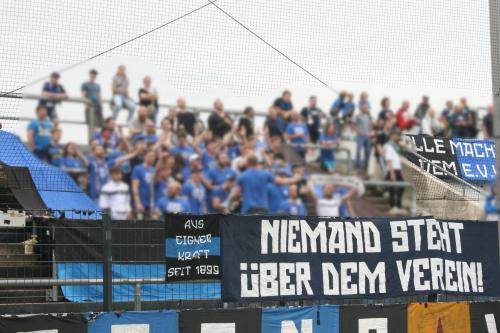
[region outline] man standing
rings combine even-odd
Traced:
[[[144,157],[143,163],[135,166],[132,172],[132,188],[133,200],[137,214],[139,219],[144,216],[148,217],[154,202],[153,180],[156,170],[154,166],[156,156],[154,151],[148,151]]]
[[[186,102],[185,98],[181,97],[177,99],[177,106],[171,109],[169,116],[173,119],[175,118],[177,121],[177,130],[183,130],[187,133],[192,137],[196,137],[196,130],[195,126],[197,121],[196,116],[192,110],[186,107]]]
[[[28,146],[39,159],[46,161],[47,159],[47,147],[51,144],[52,136],[52,131],[54,130],[54,126],[51,121],[47,117],[47,109],[44,105],[39,105],[36,110],[37,119],[30,122],[27,128],[28,133],[27,134]]]
[[[185,183],[182,188],[182,194],[186,196],[188,200],[190,208],[188,212],[195,214],[203,214],[207,213],[206,204],[206,190],[203,183],[202,169],[197,167],[192,168],[190,177]]]
[[[86,105],[85,115],[87,124],[91,127],[92,132],[95,126],[99,127],[103,126],[102,99],[101,94],[101,87],[96,81],[98,73],[95,69],[89,70],[89,80],[81,85],[81,89],[82,97],[87,99],[90,101],[90,105]]]
[[[175,181],[169,182],[167,196],[160,198],[158,202],[158,211],[165,213],[185,213],[190,211],[190,207],[188,201],[184,198],[180,196],[181,188],[181,184]]]
[[[357,134],[356,137],[356,146],[355,169],[359,171],[362,169],[368,170],[368,164],[371,150],[372,146],[371,142],[372,120],[371,116],[369,112],[369,104],[365,103],[359,105],[359,113],[355,116],[354,121],[354,127]],[[363,159],[360,158],[363,151]]]
[[[67,98],[66,92],[63,86],[59,82],[60,74],[54,71],[50,76],[49,81],[44,83],[42,90],[42,97],[39,102],[39,105],[45,106],[47,109],[49,119],[55,124],[55,127],[58,127],[58,115],[56,109],[56,105],[60,103],[62,100]]]
[[[317,100],[316,96],[311,96],[309,99],[309,105],[303,108],[301,112],[302,117],[304,118],[308,129],[310,141],[311,142],[316,144],[319,138],[321,122],[322,112],[317,106]]]
[[[276,177],[270,172],[263,170],[255,155],[251,155],[247,158],[246,165],[247,167],[245,171],[240,174],[237,179],[237,187],[234,193],[232,193],[232,198],[242,193],[242,213],[250,213],[254,214],[259,213],[268,213],[269,205],[268,195],[266,190],[269,183],[275,183],[279,185],[288,185],[300,182],[302,177],[298,174],[295,174],[292,178]]]
[[[100,193],[103,186],[107,183],[109,175],[108,164],[106,160],[105,151],[103,145],[97,144],[92,147],[92,154],[87,158],[88,166],[89,177],[88,186],[88,194],[90,198],[97,202]]]
[[[130,204],[130,198],[129,185],[122,181],[122,174],[119,166],[115,166],[110,169],[110,176],[111,178],[102,188],[99,200],[99,205],[101,209],[109,209],[113,220],[125,220],[130,218],[131,209]]]
[[[230,132],[232,127],[233,123],[231,119],[224,111],[224,106],[221,100],[217,99],[214,103],[214,110],[211,114],[208,119],[208,127],[212,132],[215,138],[223,138],[226,134]]]
[[[130,121],[132,119],[135,107],[135,103],[129,96],[129,81],[126,75],[126,69],[124,65],[120,65],[115,76],[113,77],[112,82],[113,104],[113,109],[112,111],[113,119],[117,119],[119,112],[122,108],[126,108],[128,111],[128,116],[127,121]]]
[[[156,123],[156,118],[159,108],[159,96],[157,90],[150,85],[152,81],[150,76],[145,76],[143,80],[143,87],[140,88],[138,93],[139,97],[139,104],[147,109],[147,115],[152,121]]]
[[[400,147],[399,142],[401,138],[401,132],[397,129],[393,129],[389,135],[389,140],[383,147],[383,155],[387,169],[386,180],[393,182],[399,182],[403,181],[401,158],[400,157]],[[400,214],[405,212],[402,208],[402,199],[404,188],[402,187],[389,187],[390,203],[390,214]]]
[[[307,144],[309,139],[308,130],[305,124],[303,124],[301,117],[298,112],[293,111],[291,114],[292,122],[287,125],[286,132],[286,136],[290,143],[294,144],[299,145]],[[303,158],[305,157],[306,149],[307,148],[298,146],[292,148]]]

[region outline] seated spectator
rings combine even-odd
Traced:
[[[126,69],[124,65],[120,65],[115,76],[113,77],[112,82],[113,104],[112,109],[112,116],[115,121],[118,117],[119,113],[122,108],[126,108],[128,110],[128,114],[127,121],[129,122],[132,120],[134,111],[136,106],[134,101],[129,97],[129,81],[126,75]]]
[[[46,107],[48,116],[50,120],[54,123],[55,127],[58,127],[58,115],[56,110],[56,106],[63,100],[67,98],[66,92],[63,86],[59,82],[60,75],[56,72],[53,72],[50,77],[49,81],[44,83],[42,90],[42,97],[39,102],[39,105]]]
[[[177,123],[177,127],[176,128],[178,132],[183,130],[191,136],[194,137],[196,136],[196,125],[197,121],[195,113],[190,109],[186,108],[186,100],[180,96],[177,101],[177,106],[170,109],[169,116],[172,119],[176,119]]]
[[[402,104],[400,108],[397,112],[396,114],[396,118],[398,125],[401,130],[408,130],[412,128],[412,127],[416,125],[416,121],[410,113],[409,109],[410,105],[409,101],[405,100]]]
[[[139,105],[144,106],[147,111],[147,116],[152,120],[154,125],[156,122],[156,117],[159,110],[159,95],[157,90],[151,85],[152,81],[150,76],[145,76],[143,80],[143,87],[140,88],[138,93],[139,101]]]
[[[149,121],[147,108],[143,106],[139,106],[137,110],[137,117],[132,120],[129,124],[129,131],[130,137],[132,137],[138,134],[144,133],[145,128],[148,121],[148,119]]]
[[[47,158],[48,158],[47,162],[52,165],[58,167],[60,166],[61,159],[63,155],[63,148],[60,142],[62,134],[62,131],[58,128],[57,128],[53,130],[52,135],[52,140],[50,144],[47,148]]]
[[[31,121],[28,125],[27,130],[28,146],[39,159],[46,162],[48,158],[47,153],[47,149],[51,143],[52,139],[52,131],[54,130],[54,126],[51,121],[47,117],[47,108],[42,105],[38,105],[36,111],[36,115],[37,119]]]
[[[202,169],[195,166],[191,171],[190,176],[187,180],[182,187],[182,195],[186,196],[188,200],[190,208],[187,212],[195,214],[203,214],[207,213],[206,204],[206,190],[203,184]]]
[[[336,169],[336,163],[335,154],[333,149],[338,146],[339,142],[335,133],[335,125],[331,122],[326,125],[325,132],[321,134],[320,138],[320,142],[321,146],[326,147],[320,151],[320,159],[322,167],[326,172],[330,173],[334,173]]]
[[[323,192],[321,197],[315,199],[316,203],[316,213],[318,216],[341,217],[341,206],[345,203],[350,200],[355,193],[355,189],[352,188],[346,191],[342,191],[336,186],[332,184],[324,184],[322,191]]]
[[[221,139],[232,130],[233,122],[229,115],[224,112],[224,107],[222,101],[218,98],[214,103],[214,110],[211,114],[208,119],[208,127],[216,138]]]
[[[247,158],[246,166],[247,166],[246,170],[239,175],[237,179],[237,186],[233,195],[241,194],[242,198],[242,213],[267,213],[269,209],[267,191],[263,190],[267,188],[267,184],[272,183],[280,184],[284,185],[297,183],[302,179],[297,174],[290,178],[275,176],[269,171],[262,170],[262,165],[254,154]]]
[[[310,142],[317,143],[319,138],[321,128],[321,119],[323,116],[322,110],[317,107],[317,96],[309,96],[309,102],[308,106],[304,107],[301,112],[301,115],[305,120],[308,130]]]
[[[291,114],[291,121],[288,125],[286,129],[286,136],[289,141],[292,145],[295,151],[303,158],[305,158],[306,148],[300,145],[308,144],[309,136],[307,126],[302,122],[302,118],[298,112],[293,111]],[[293,146],[294,145],[298,145],[299,146]]]
[[[86,123],[90,126],[95,126],[100,127],[104,126],[102,104],[101,87],[96,81],[98,73],[95,69],[89,70],[89,80],[81,85],[81,90],[82,98],[87,98],[91,103],[85,106],[85,115]]]
[[[143,163],[134,167],[132,173],[132,186],[133,202],[139,219],[151,217],[151,213],[152,205],[155,201],[153,187],[153,178],[156,171],[154,165],[156,157],[155,153],[153,151],[149,151],[145,154]]]
[[[281,206],[280,204],[279,212],[291,215],[302,216],[307,216],[307,210],[305,206],[300,198],[298,194],[298,187],[295,185],[290,185],[289,190],[289,196],[287,200],[282,201]]]
[[[229,177],[220,185],[214,187],[210,193],[208,200],[208,205],[207,205],[209,213],[220,213],[227,214],[233,211],[234,203],[237,200],[235,199],[230,200],[230,196],[231,192],[235,185],[235,177]]]
[[[401,132],[397,129],[390,131],[389,140],[383,147],[383,155],[387,169],[386,180],[393,182],[400,182],[404,180],[402,172],[402,167],[400,155],[400,151],[401,149],[399,143],[401,139]],[[389,187],[390,203],[391,208],[389,212],[391,214],[403,214],[407,212],[402,207],[402,200],[404,189],[403,187]]]
[[[100,193],[103,186],[107,183],[109,174],[108,165],[106,158],[104,149],[102,145],[97,144],[93,148],[91,154],[87,159],[88,173],[88,193],[89,197],[97,202]]]
[[[130,193],[129,185],[122,181],[122,174],[120,168],[115,166],[110,169],[110,179],[102,188],[99,200],[99,207],[104,210],[110,209],[110,214],[112,220],[125,220],[131,218]]]
[[[173,213],[190,212],[190,206],[186,198],[180,196],[181,190],[181,185],[179,182],[173,181],[168,184],[168,195],[163,197],[159,199],[158,204],[158,210],[163,213]]]

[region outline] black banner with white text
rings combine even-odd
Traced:
[[[497,222],[437,221],[432,218],[421,217],[404,220],[375,219],[371,220],[344,220],[316,217],[301,218],[270,216],[229,216],[221,216],[222,258],[222,297],[224,301],[252,301],[350,298],[384,298],[439,293],[465,295],[500,296],[500,278]]]

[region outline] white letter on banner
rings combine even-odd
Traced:
[[[485,317],[486,324],[488,332],[489,333],[497,333],[497,330],[495,318],[493,314],[486,314]]]
[[[260,263],[260,294],[262,297],[279,296],[278,276],[278,272],[277,263]]]
[[[409,251],[408,240],[408,236],[406,223],[403,219],[403,221],[392,221],[390,222],[391,228],[391,234],[393,239],[398,238],[396,239],[400,239],[400,242],[397,241],[393,241],[392,244],[393,252],[405,252]]]
[[[463,223],[451,222],[449,222],[448,225],[449,229],[454,231],[456,253],[462,253],[461,238],[460,234],[460,230],[463,230],[464,228]]]
[[[116,325],[112,325],[111,328],[111,333],[148,333],[150,332],[149,328],[149,324],[120,324]]]
[[[32,331],[28,331],[16,332],[19,333],[56,333],[60,332],[56,329],[50,329],[48,330],[42,330]]]
[[[363,225],[364,238],[365,248],[366,253],[377,253],[381,252],[380,232],[374,224],[373,222],[364,222]],[[371,243],[371,234],[373,237],[373,243]]]
[[[234,323],[202,323],[201,326],[201,333],[236,333],[236,324]]]
[[[427,226],[427,240],[428,250],[441,250],[441,246],[440,239],[438,238],[439,222],[433,219],[428,219]]]
[[[397,260],[399,261],[396,261],[398,272],[398,273],[403,291],[408,291],[408,287],[411,274],[412,260],[408,260],[405,264],[405,268],[403,269],[401,260]]]
[[[281,322],[281,333],[313,333],[313,323],[312,319],[304,319],[302,320],[301,321],[301,327],[300,331],[298,330],[293,321],[288,320],[284,321]]]
[[[279,234],[280,220],[273,220],[272,225],[269,220],[262,220],[261,225],[261,254],[268,254],[268,239],[270,235],[272,243],[272,253],[279,253]]]
[[[373,333],[374,330],[375,332],[376,333],[387,333],[388,331],[388,319],[386,318],[369,318],[365,319],[359,319],[358,322],[358,333]]]
[[[426,220],[422,219],[416,219],[414,220],[408,220],[407,222],[408,226],[409,226],[413,227],[415,244],[415,251],[420,251],[421,249],[421,234],[420,227],[424,225]]]
[[[339,295],[339,275],[333,264],[334,263],[322,263],[323,291],[324,295]]]
[[[296,284],[291,283],[290,274],[290,273],[294,274],[295,272],[295,264],[293,263],[282,263],[280,264],[279,265],[279,271],[280,295],[282,296],[286,296],[295,295],[296,290],[295,285]]]

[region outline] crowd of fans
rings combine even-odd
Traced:
[[[111,117],[104,117],[101,90],[95,69],[90,71],[88,80],[81,85],[81,95],[91,102],[86,105],[86,119],[95,125],[93,136],[90,140],[88,153],[82,153],[75,143],[61,144],[62,133],[57,112],[58,104],[68,97],[57,72],[43,86],[42,97],[36,109],[36,118],[28,126],[28,145],[39,158],[64,170],[73,177],[102,209],[110,208],[115,219],[155,217],[164,212],[219,213],[239,212],[244,213],[281,213],[304,215],[308,213],[306,203],[310,203],[317,215],[346,216],[354,214],[351,200],[355,193],[354,189],[327,184],[318,190],[307,186],[308,175],[304,163],[289,164],[283,153],[283,142],[289,143],[301,160],[310,162],[316,160],[325,173],[335,174],[337,169],[334,148],[339,145],[344,131],[355,133],[356,141],[355,168],[361,177],[366,177],[372,146],[376,158],[388,181],[402,181],[399,141],[402,130],[433,135],[472,137],[477,135],[475,114],[468,106],[465,97],[455,106],[450,100],[440,114],[434,111],[426,96],[412,113],[409,102],[404,101],[397,112],[392,112],[390,98],[383,98],[377,118],[372,116],[372,107],[367,93],[362,93],[357,101],[352,93],[341,92],[327,113],[317,107],[317,97],[311,96],[306,106],[299,110],[294,107],[291,91],[285,91],[270,107],[263,128],[256,128],[254,108],[248,106],[237,119],[225,112],[223,101],[215,99],[212,111],[206,122],[181,97],[162,119],[158,119],[159,95],[148,75],[143,80],[143,85],[137,93],[137,103],[130,90],[125,66],[120,66],[112,80]],[[390,190],[391,213],[402,213],[402,190],[394,188]],[[491,109],[483,125],[485,136],[491,137]],[[123,110],[127,110],[127,126],[117,125],[115,121]],[[325,147],[316,154],[309,144],[319,144]]]

